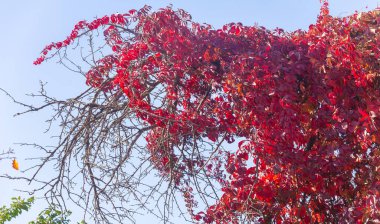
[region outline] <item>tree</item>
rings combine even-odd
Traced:
[[[8,208],[5,206],[1,207],[0,210],[0,223],[3,224],[7,221],[9,221],[18,216],[24,211],[28,211],[32,205],[33,201],[34,203],[34,198],[32,197],[26,200],[22,199],[19,197],[17,198],[12,198],[12,202],[9,208]]]
[[[29,181],[37,180],[39,171],[50,163],[56,164],[57,177],[42,182],[47,195],[61,203],[67,195],[99,222],[121,222],[132,217],[139,209],[144,208],[167,222],[171,211],[177,203],[177,193],[182,194],[192,221],[224,223],[256,222],[263,223],[312,223],[377,222],[380,218],[379,129],[380,88],[379,9],[342,18],[329,16],[328,3],[324,0],[318,20],[305,31],[287,32],[281,29],[269,30],[263,27],[244,26],[239,23],[230,23],[217,30],[193,21],[188,13],[168,7],[152,12],[148,6],[141,9],[99,18],[91,22],[80,21],[64,41],[50,44],[42,52],[35,65],[53,57],[70,69],[84,75],[89,88],[76,97],[66,100],[58,100],[47,95],[43,87],[39,95],[46,101],[41,107],[26,106],[28,112],[37,111],[52,105],[56,112],[50,121],[61,125],[57,146],[52,149],[38,146],[47,153]],[[82,64],[72,59],[70,46],[81,52]],[[145,178],[155,171],[157,175],[155,181]],[[148,205],[157,198],[156,210]],[[236,149],[231,145],[236,139],[240,139]]]
[[[36,221],[31,221],[27,224],[69,224],[70,222],[69,218],[67,217],[71,215],[71,212],[69,211],[61,211],[54,207],[55,206],[51,206],[47,208],[39,213],[36,219]],[[81,223],[77,222],[79,223],[77,224],[85,224],[83,220]]]
[[[35,200],[33,196],[25,200],[19,197],[15,198],[12,198],[12,202],[9,208],[5,206],[0,208],[0,224],[3,224],[19,216],[24,211],[28,211],[32,206]],[[47,208],[40,213],[35,221],[28,222],[31,224],[67,224],[71,221],[67,217],[72,213],[64,210],[64,212],[57,210],[54,206],[50,206],[52,207]],[[83,222],[79,224],[85,224]]]

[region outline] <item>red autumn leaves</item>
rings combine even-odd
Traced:
[[[279,29],[273,31],[260,27],[244,26],[238,23],[231,23],[218,30],[192,22],[190,15],[183,11],[166,8],[150,13],[147,7],[139,11],[105,17],[89,23],[84,21],[77,24],[71,36],[64,41],[47,46],[35,64],[42,63],[49,50],[64,48],[83,33],[102,28],[105,32],[105,40],[112,50],[111,54],[100,59],[87,73],[87,85],[109,92],[121,90],[127,98],[129,107],[140,125],[155,127],[146,137],[147,148],[151,154],[151,161],[162,175],[173,178],[175,184],[184,189],[190,189],[191,178],[213,161],[221,166],[208,166],[208,176],[221,185],[221,196],[202,212],[196,213],[194,192],[185,190],[184,195],[189,212],[195,220],[211,223],[237,223],[243,220],[250,220],[264,223],[364,222],[379,219],[380,155],[379,146],[380,110],[380,62],[379,11],[357,14],[343,18],[334,18],[328,14],[328,7],[326,2],[316,23],[311,25],[308,31],[285,32]],[[231,144],[237,137],[245,139],[244,144],[239,144],[238,150],[231,150],[226,160],[221,155],[209,160],[207,150],[194,152],[196,142],[210,142],[218,150],[222,140]]]

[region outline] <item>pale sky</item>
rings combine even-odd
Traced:
[[[256,24],[270,28],[280,27],[286,30],[305,29],[316,20],[320,5],[319,0],[236,0],[232,1],[214,0],[152,0],[148,1],[116,0],[82,0],[78,1],[70,0],[37,0],[29,1],[14,0],[10,1],[0,0],[0,26],[2,30],[0,36],[0,47],[1,51],[0,62],[0,87],[8,91],[17,98],[29,103],[39,103],[34,99],[25,97],[25,94],[35,92],[39,89],[39,81],[48,82],[47,89],[48,93],[58,98],[66,98],[74,96],[84,88],[84,81],[82,77],[69,71],[58,65],[53,60],[36,67],[32,63],[44,46],[50,42],[63,40],[70,32],[76,22],[84,19],[88,20],[117,12],[123,13],[131,9],[139,9],[145,4],[150,5],[155,9],[166,6],[172,3],[174,8],[181,8],[189,12],[193,17],[194,21],[211,24],[214,28],[218,28],[227,23],[234,22],[241,22],[245,25],[252,25]],[[25,169],[33,163],[24,159],[35,156],[35,150],[29,147],[21,147],[15,144],[21,142],[48,144],[50,140],[49,135],[43,134],[46,127],[45,120],[49,118],[50,112],[46,111],[14,118],[12,115],[23,109],[16,106],[0,92],[0,152],[9,148],[15,149],[15,156],[19,159],[21,171]],[[335,16],[346,16],[352,14],[355,10],[366,11],[376,8],[380,4],[380,0],[331,0],[330,5],[331,14]],[[11,182],[0,178],[1,191],[0,196],[0,205],[9,204],[11,196],[24,195],[12,189],[17,188],[33,188],[21,182]],[[36,217],[38,211],[45,206],[43,202],[37,202],[31,211],[21,216],[15,223],[26,223]],[[0,160],[0,174],[19,175],[20,171],[12,170],[10,160]],[[137,223],[144,223],[148,221],[152,224],[159,222],[148,216],[137,217]],[[80,213],[74,213],[71,220],[80,220]],[[44,172],[49,176],[49,171]]]

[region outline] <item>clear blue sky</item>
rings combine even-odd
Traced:
[[[217,28],[228,22],[241,22],[245,25],[252,25],[257,24],[270,28],[280,27],[286,30],[305,29],[316,20],[320,5],[319,0],[221,0],[174,0],[170,1],[164,0],[136,1],[130,0],[65,0],[41,0],[25,1],[17,0],[7,1],[3,0],[0,5],[0,48],[1,52],[0,61],[0,87],[6,89],[16,97],[30,103],[34,103],[33,99],[24,97],[26,93],[36,92],[39,87],[39,79],[48,83],[47,90],[51,95],[61,98],[73,96],[83,88],[84,79],[70,72],[51,61],[40,66],[33,66],[32,62],[38,56],[41,49],[48,43],[61,40],[67,36],[76,22],[83,19],[91,20],[95,17],[118,12],[124,12],[132,8],[139,9],[145,4],[150,5],[155,9],[166,6],[172,2],[175,8],[182,8],[189,12],[195,21],[208,23]],[[36,155],[32,148],[18,146],[13,143],[19,142],[37,142],[43,144],[49,142],[49,136],[42,134],[46,127],[45,121],[49,116],[49,111],[13,118],[14,113],[19,112],[22,108],[16,106],[0,92],[0,152],[12,148],[16,150],[15,156],[19,159],[21,170],[30,166],[31,162],[23,159]],[[331,13],[336,16],[345,16],[351,14],[356,10],[365,11],[373,9],[380,5],[380,0],[331,0],[330,5]],[[16,188],[32,188],[19,182],[10,182],[0,178],[1,191],[0,196],[0,205],[9,203],[11,197],[23,194],[12,189]],[[38,202],[32,211],[18,219],[16,223],[22,224],[36,216],[36,212],[44,206],[43,202]],[[0,160],[0,173],[7,173],[11,175],[17,175],[20,173],[11,169],[10,160]],[[144,223],[149,220],[152,224],[158,222],[143,216],[137,219],[138,223]],[[73,215],[73,220],[77,219]]]

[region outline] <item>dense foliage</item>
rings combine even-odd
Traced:
[[[88,34],[102,30],[108,54],[100,56],[85,74],[89,86],[108,96],[122,94],[124,98],[119,103],[140,130],[138,136],[144,136],[149,160],[170,185],[182,192],[189,212],[193,220],[208,223],[234,223],[246,220],[264,223],[363,223],[380,219],[380,130],[380,29],[380,10],[358,13],[342,18],[329,16],[328,3],[324,2],[316,22],[305,31],[287,32],[281,29],[270,30],[256,26],[245,26],[240,23],[230,23],[219,29],[193,22],[190,15],[182,10],[174,10],[169,7],[153,12],[147,6],[138,11],[132,10],[127,13],[101,17],[91,22],[80,21],[67,39],[47,46],[34,64],[39,64],[47,58],[53,57]],[[102,185],[100,193],[111,183],[115,175],[129,157],[120,154],[120,164],[107,173],[113,177]],[[112,110],[93,100],[91,107],[96,107],[101,113]],[[228,146],[239,138],[238,149]],[[96,163],[88,167],[89,172],[96,167]]]
[[[4,206],[0,207],[0,224],[4,224],[4,223],[13,219],[18,216],[24,211],[28,211],[32,205],[34,201],[34,198],[32,197],[26,200],[22,199],[19,197],[15,198],[12,198],[12,202],[10,206],[8,207]]]
[[[12,198],[12,202],[9,207],[5,206],[0,207],[0,224],[8,223],[12,220],[20,216],[23,211],[25,212],[29,210],[32,206],[35,200],[33,196],[25,200],[19,197]],[[31,221],[27,224],[67,224],[71,221],[67,218],[72,212],[65,211],[63,212],[52,206],[41,211],[35,221]],[[84,222],[80,222],[82,223],[77,224],[84,224]]]

